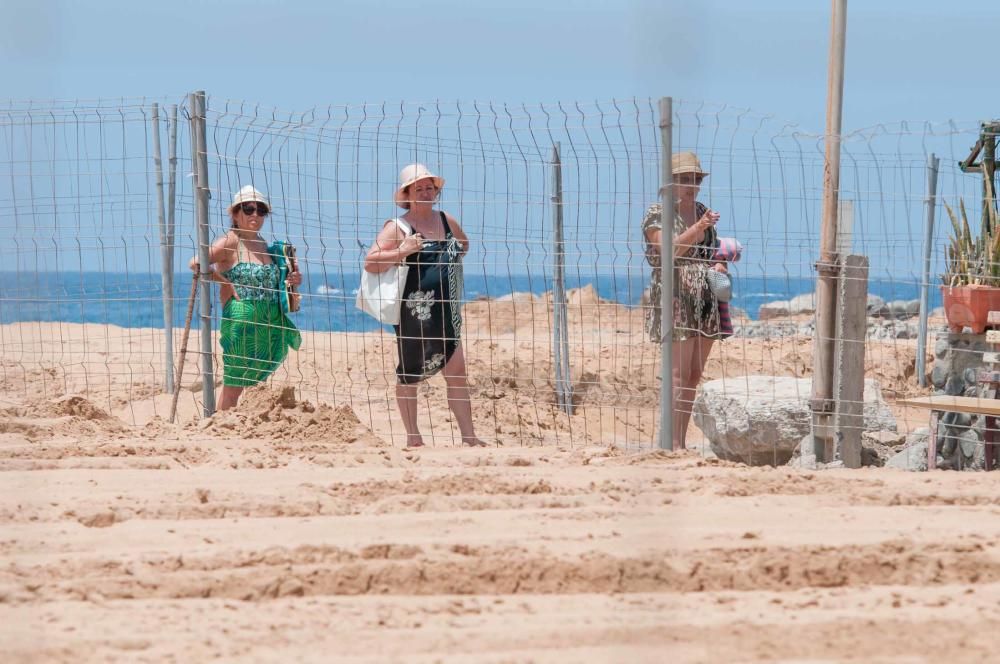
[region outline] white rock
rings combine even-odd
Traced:
[[[762,320],[767,320],[792,315],[811,313],[815,310],[815,293],[805,293],[786,301],[777,301],[766,303],[760,306],[758,310],[758,318]]]
[[[789,307],[790,313],[795,314],[811,313],[815,311],[815,301],[816,297],[815,293],[806,293],[793,297],[789,302]]]
[[[763,376],[745,376],[709,381],[703,385],[695,401],[693,415],[695,422],[709,440],[713,450],[720,458],[756,465],[782,465],[788,462],[801,440],[811,432],[811,412],[808,406],[813,383],[810,378]],[[881,395],[878,382],[869,378],[865,381],[864,430],[896,430],[895,419]]]
[[[889,468],[911,471],[927,471],[927,450],[928,444],[926,439],[905,448],[891,457],[887,460],[885,466]]]

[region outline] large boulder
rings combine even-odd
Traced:
[[[719,458],[756,465],[782,465],[789,461],[803,437],[811,432],[811,415],[809,404],[813,379],[769,376],[743,376],[710,381],[702,385],[693,407],[694,421],[710,441],[712,449]],[[864,394],[864,427],[866,431],[896,431],[896,422],[875,380],[866,379]]]

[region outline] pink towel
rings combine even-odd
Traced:
[[[741,244],[737,239],[730,237],[720,237],[718,246],[714,256],[715,261],[739,262],[743,248]],[[732,336],[734,332],[728,302],[718,302],[718,306],[720,318],[720,332],[722,337],[725,338]]]
[[[737,239],[730,237],[720,237],[718,246],[715,253],[714,257],[716,261],[739,262],[743,248],[741,243]]]

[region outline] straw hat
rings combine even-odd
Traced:
[[[409,208],[409,201],[404,191],[409,186],[422,179],[431,178],[434,182],[435,187],[439,190],[443,188],[445,182],[444,178],[434,175],[424,164],[416,163],[405,167],[400,171],[399,180],[399,185],[395,193],[394,199],[396,204],[400,207]]]
[[[234,196],[231,204],[227,209],[228,213],[232,213],[233,209],[244,202],[259,202],[264,204],[270,210],[271,206],[268,200],[264,194],[257,190],[251,185],[246,185],[239,190]]]
[[[672,155],[672,174],[693,173],[704,177],[710,174],[702,170],[698,157],[692,152],[680,152]]]

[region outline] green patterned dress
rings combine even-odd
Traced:
[[[289,347],[298,350],[301,344],[301,335],[290,320],[282,311],[279,300],[279,266],[273,262],[269,264],[239,262],[222,274],[233,284],[237,297],[230,298],[224,306],[220,332],[220,343],[223,350],[224,386],[246,387],[258,384],[272,374],[287,356]]]
[[[719,306],[708,285],[706,274],[712,261],[718,241],[714,227],[709,227],[701,241],[691,247],[686,255],[674,258],[673,305],[673,341],[679,341],[699,336],[714,339],[724,338],[720,323]],[[645,313],[645,326],[651,342],[662,343],[662,313],[660,307],[662,288],[662,271],[658,245],[654,247],[648,240],[647,231],[663,229],[661,204],[653,204],[646,211],[641,226],[646,245],[646,258],[652,268],[650,290],[650,302]],[[685,231],[687,226],[679,214],[675,214],[673,226],[674,237]],[[696,218],[700,218],[708,209],[698,201],[696,207]]]

